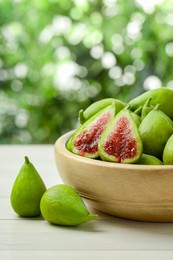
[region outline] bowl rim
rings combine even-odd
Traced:
[[[100,160],[84,157],[73,153],[66,148],[66,144],[70,137],[71,137],[75,130],[72,130],[60,136],[55,142],[54,146],[55,152],[58,150],[58,152],[66,156],[67,157],[85,164],[92,164],[96,166],[119,169],[139,170],[163,170],[163,171],[168,170],[172,170],[173,172],[173,165],[154,165],[134,164],[127,164],[111,162]]]

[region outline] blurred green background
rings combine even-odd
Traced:
[[[108,97],[114,97],[126,102],[146,90],[164,86],[173,88],[173,0],[89,0],[8,0],[0,0],[0,143],[17,143],[54,143],[57,138],[64,133],[75,128],[77,124],[78,111],[85,108],[94,101]]]

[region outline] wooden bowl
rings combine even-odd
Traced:
[[[58,172],[64,183],[71,185],[77,190],[82,197],[86,199],[89,204],[96,209],[109,214],[116,216],[135,220],[157,222],[173,222],[173,166],[152,165],[121,164],[86,158],[72,153],[66,149],[66,143],[72,134],[72,132],[69,132],[58,139],[55,144],[55,159]]]

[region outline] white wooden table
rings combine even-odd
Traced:
[[[89,222],[77,227],[64,227],[52,225],[41,218],[20,218],[12,210],[9,199],[12,186],[26,155],[35,166],[48,188],[61,182],[54,161],[54,153],[52,145],[26,145],[21,146],[13,145],[1,145],[0,148],[0,260],[11,260],[30,259],[35,260],[43,259],[57,259],[64,260],[68,259],[72,260],[105,259],[113,260],[118,259],[141,259],[139,260],[148,259],[173,259],[173,223],[145,223],[121,219],[112,217],[99,213],[100,217],[97,221]]]

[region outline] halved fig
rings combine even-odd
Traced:
[[[105,108],[99,112],[97,113],[88,120],[80,127],[78,128],[70,139],[67,144],[67,149],[74,153],[79,155],[82,156],[92,158],[96,158],[99,156],[98,149],[98,142],[101,136],[101,135],[109,123],[113,118],[115,115],[115,105],[113,102],[113,104]]]
[[[107,127],[102,135],[98,145],[100,157],[104,160],[109,161],[120,163],[133,163],[137,161],[141,156],[143,149],[142,141],[136,124],[132,116],[131,117],[131,112],[127,109],[123,109],[117,114],[109,126]]]

